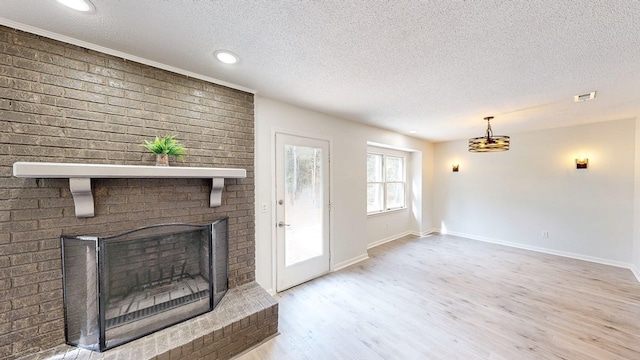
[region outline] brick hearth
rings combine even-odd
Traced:
[[[20,358],[22,360],[80,359],[90,360],[97,359],[173,360],[208,359],[227,359],[277,333],[278,311],[278,303],[255,282],[237,287],[229,291],[215,310],[177,325],[115,348],[104,353],[94,352],[63,345],[35,354]]]

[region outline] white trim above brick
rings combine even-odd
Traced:
[[[71,192],[74,200],[76,217],[94,217],[94,205],[91,184],[91,178],[212,178],[210,201],[210,207],[216,207],[221,205],[221,199],[225,178],[246,178],[246,169],[225,168],[177,167],[98,164],[61,163],[24,162],[17,162],[12,165],[14,177],[33,178],[68,178]]]

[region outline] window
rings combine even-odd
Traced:
[[[369,214],[404,208],[406,199],[405,190],[405,158],[403,157],[369,152],[367,155],[367,213]]]

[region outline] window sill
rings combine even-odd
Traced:
[[[397,212],[403,211],[409,209],[406,207],[402,207],[404,208],[399,208],[381,211],[377,212],[367,213],[367,217],[372,217],[384,215]]]

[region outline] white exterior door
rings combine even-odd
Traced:
[[[277,291],[281,291],[329,272],[330,267],[329,224],[329,141],[276,133],[276,235]]]

